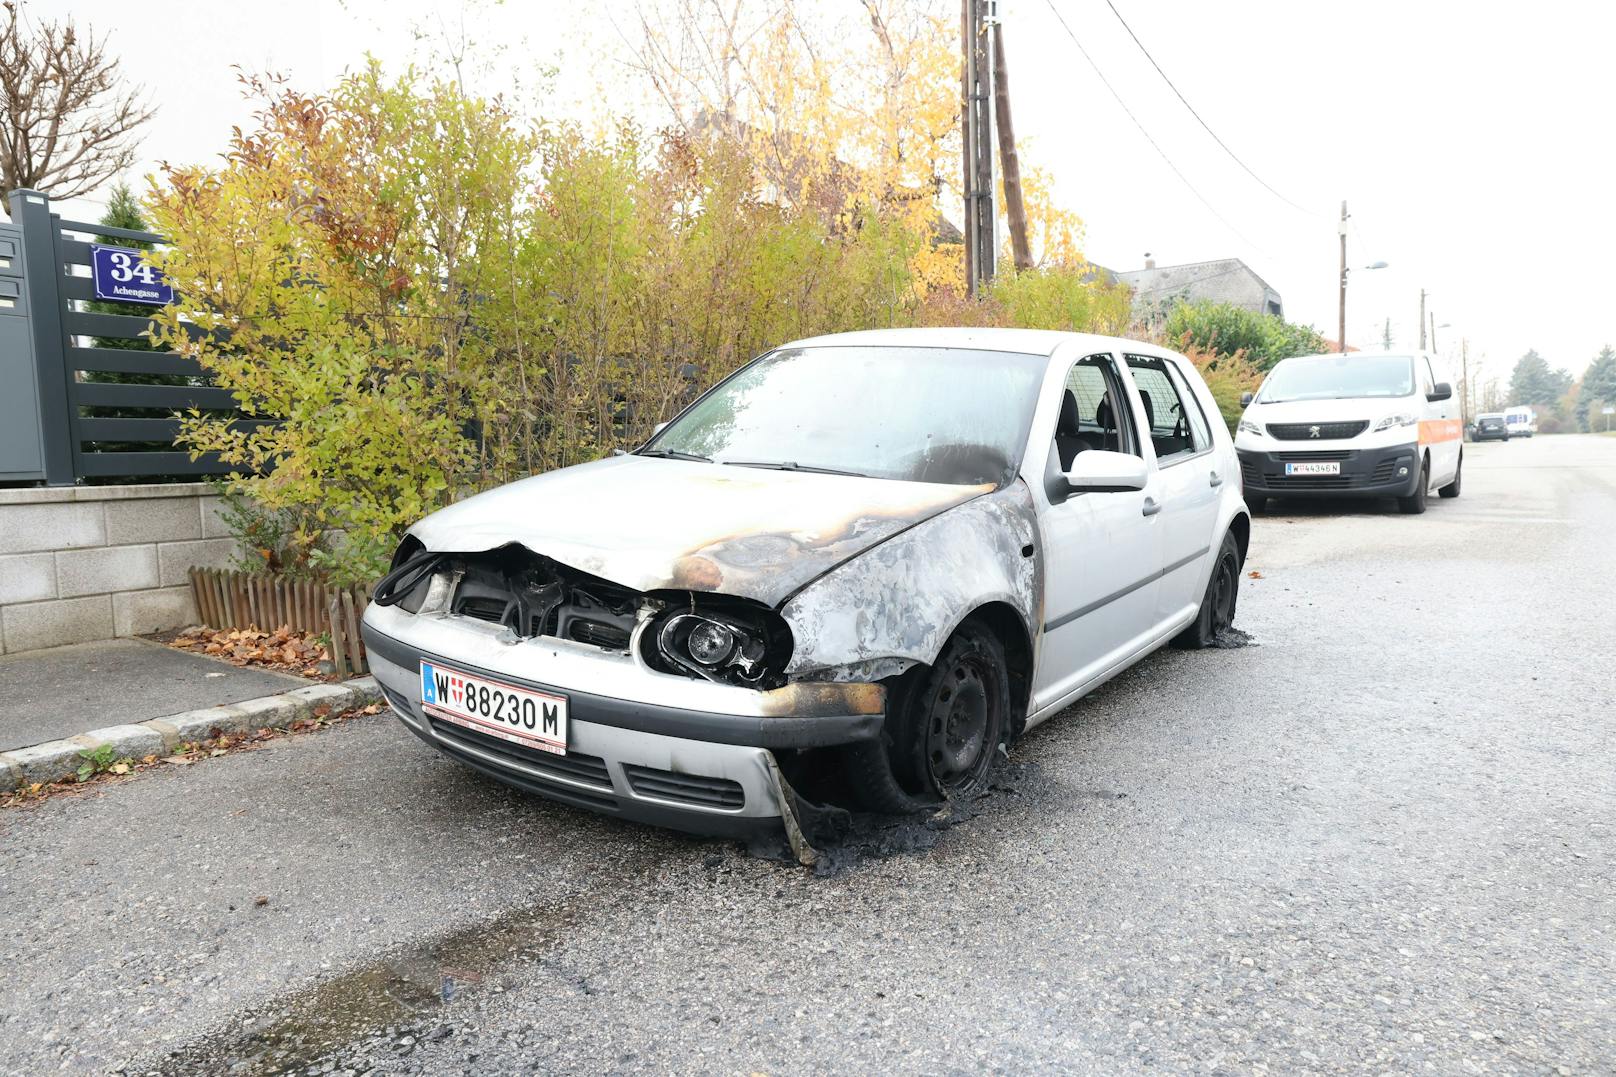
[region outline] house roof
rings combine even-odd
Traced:
[[[1133,285],[1140,291],[1164,291],[1239,273],[1245,273],[1268,291],[1279,293],[1241,260],[1236,257],[1170,266],[1160,266],[1120,272],[1115,275],[1122,281]]]

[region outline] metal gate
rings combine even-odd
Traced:
[[[22,273],[16,277],[0,264],[0,395],[19,397],[0,405],[0,422],[32,410],[34,424],[18,419],[20,435],[0,434],[0,480],[72,485],[79,479],[190,477],[229,471],[213,453],[195,459],[174,445],[181,410],[235,412],[235,401],[230,391],[210,386],[197,362],[172,353],[135,347],[151,324],[149,316],[98,311],[91,274],[91,243],[109,241],[141,245],[162,244],[161,235],[60,218],[51,211],[47,195],[20,189],[9,195],[14,227],[0,231],[0,262],[9,236],[20,239]],[[26,331],[7,331],[5,300],[14,285]],[[31,364],[20,356],[23,341],[31,343]],[[32,385],[25,385],[21,372],[32,367]]]

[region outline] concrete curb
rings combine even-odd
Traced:
[[[115,725],[73,737],[0,753],[0,792],[9,792],[29,784],[54,782],[74,775],[82,761],[79,752],[110,746],[116,758],[137,758],[174,751],[180,744],[267,727],[283,728],[298,720],[312,717],[316,707],[328,706],[333,714],[382,701],[381,690],[372,676],[335,684],[317,684],[229,705],[183,712],[134,724]]]

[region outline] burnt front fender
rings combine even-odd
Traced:
[[[1036,548],[1035,504],[1025,483],[1018,479],[1010,485],[939,514],[862,553],[803,588],[780,608],[794,636],[794,652],[785,674],[800,680],[874,680],[894,675],[914,665],[932,663],[958,625],[975,610],[994,602],[1014,609],[1035,648],[1038,637],[1031,626],[1040,624],[1043,552]]]

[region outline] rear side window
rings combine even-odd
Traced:
[[[1199,401],[1183,371],[1175,364],[1169,363],[1167,368],[1182,402],[1196,452],[1204,451],[1211,447],[1212,439],[1208,422]]]
[[[1210,446],[1210,438],[1204,417],[1177,374],[1165,360],[1152,357],[1128,355],[1127,362],[1145,407],[1150,436],[1158,461],[1167,463],[1202,452]]]

